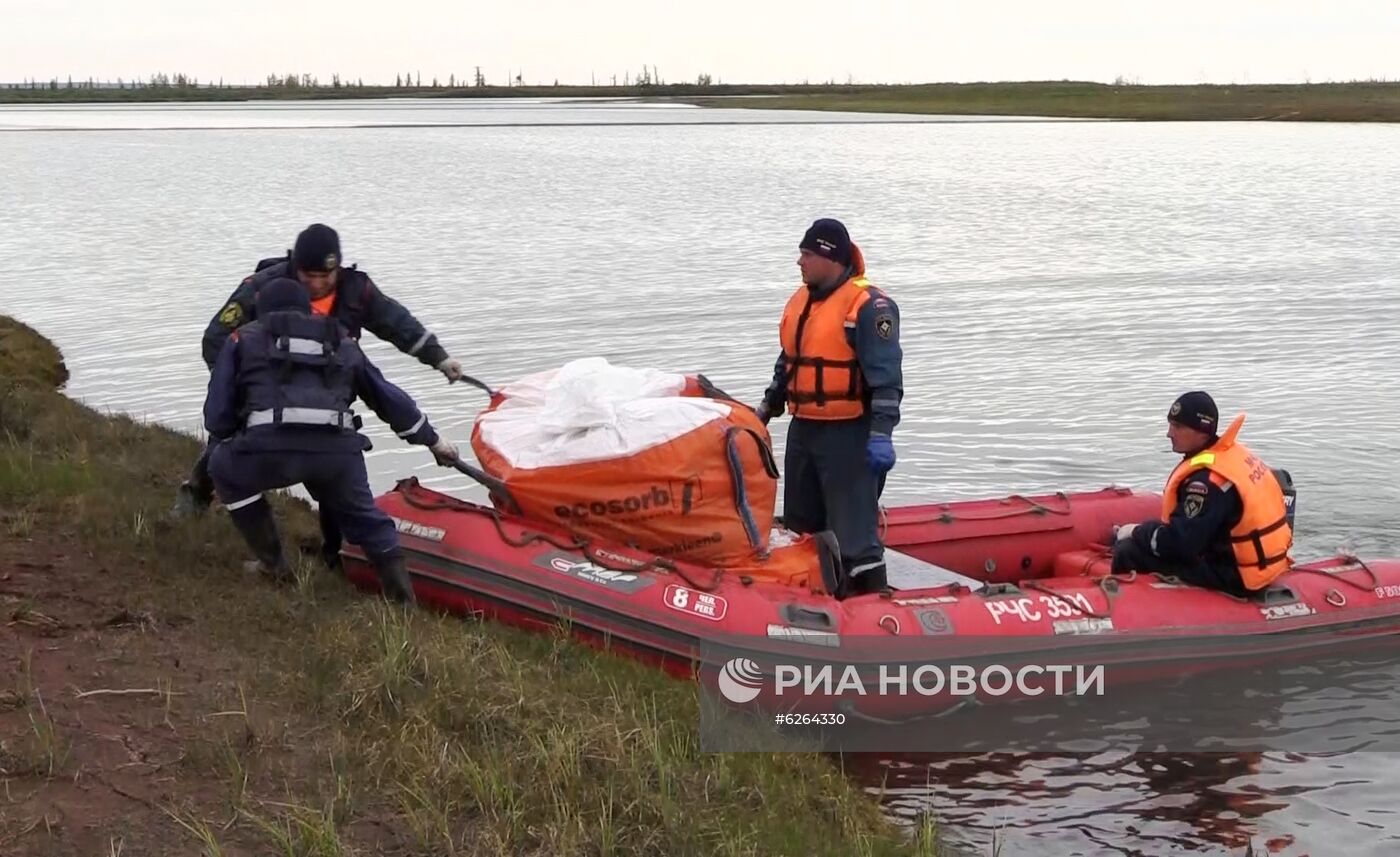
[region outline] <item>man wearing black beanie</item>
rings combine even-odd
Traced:
[[[899,342],[899,310],[893,300],[866,279],[864,257],[840,221],[822,217],[811,224],[799,244],[798,264],[803,281],[788,301],[780,325],[781,352],[776,362],[773,379],[756,411],[765,424],[785,406],[793,418],[788,431],[784,463],[783,523],[794,532],[808,533],[831,530],[837,538],[846,575],[837,598],[880,592],[888,586],[879,527],[879,496],[896,459],[891,434],[899,421],[902,396],[902,352]]]
[[[1161,518],[1115,528],[1112,571],[1150,571],[1174,575],[1186,582],[1240,596],[1267,586],[1291,566],[1292,531],[1289,507],[1279,476],[1237,439],[1245,417],[1239,415],[1223,436],[1219,434],[1218,408],[1210,395],[1200,390],[1181,394],[1168,409],[1168,437],[1182,460],[1173,471],[1164,490]]]
[[[363,328],[389,342],[401,351],[440,371],[453,383],[462,378],[462,368],[406,308],[382,292],[365,272],[358,270],[357,265],[344,266],[338,232],[325,224],[313,223],[297,235],[293,249],[284,256],[263,259],[257,265],[254,273],[244,279],[207,326],[202,345],[204,361],[211,367],[229,332],[256,318],[256,295],[262,285],[274,279],[289,277],[297,279],[307,288],[315,314],[336,317],[357,340]]]
[[[357,432],[360,422],[350,407],[358,397],[408,442],[429,447],[438,463],[448,467],[459,459],[456,447],[438,434],[410,396],[384,378],[337,319],[314,314],[305,285],[289,277],[266,281],[257,296],[258,319],[228,336],[213,367],[204,409],[206,430],[216,442],[210,461],[211,475],[229,516],[256,556],[263,574],[282,582],[293,576],[284,556],[276,523],[263,492],[302,483],[339,528],[362,549],[379,575],[385,595],[397,601],[415,601],[394,522],[374,502],[362,455],[369,441]]]
[[[345,268],[338,233],[326,224],[312,223],[297,235],[293,248],[285,256],[263,259],[256,265],[255,272],[244,279],[208,324],[202,342],[203,359],[210,370],[230,333],[257,318],[257,294],[264,285],[276,279],[295,278],[306,288],[314,314],[335,318],[343,324],[353,338],[358,339],[363,328],[394,345],[399,350],[440,371],[452,383],[465,377],[461,366],[405,307],[379,290],[369,276],[354,265]],[[214,490],[208,474],[208,459],[213,447],[208,444],[193,468],[189,479],[180,486],[173,512],[179,518],[197,513],[210,506]],[[337,566],[339,546],[333,531],[327,529],[327,564]],[[331,523],[323,515],[323,525]]]

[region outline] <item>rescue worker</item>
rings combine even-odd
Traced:
[[[1273,471],[1236,438],[1245,418],[1240,414],[1222,437],[1218,435],[1218,410],[1213,398],[1202,390],[1183,393],[1169,408],[1167,435],[1174,451],[1183,457],[1165,484],[1161,518],[1116,528],[1112,568],[1114,572],[1140,570],[1174,575],[1186,582],[1240,596],[1266,587],[1291,566],[1292,534],[1284,491]]]
[[[272,512],[262,492],[301,483],[351,541],[361,547],[377,571],[386,597],[413,603],[414,599],[393,521],[373,502],[362,452],[369,446],[349,405],[358,397],[409,443],[428,446],[438,463],[448,467],[458,459],[457,448],[439,436],[410,396],[386,380],[335,317],[314,314],[308,292],[296,279],[278,278],[262,283],[255,302],[259,319],[238,329],[225,343],[215,362],[204,407],[205,427],[215,442],[209,468],[218,496],[267,575],[280,581],[290,577]]]
[[[378,290],[370,277],[353,266],[343,267],[339,235],[333,228],[315,222],[301,232],[286,257],[260,260],[255,273],[245,278],[218,313],[210,320],[203,337],[202,352],[205,363],[211,370],[229,333],[257,317],[256,296],[261,286],[274,279],[294,276],[307,288],[315,313],[337,318],[357,340],[363,328],[441,372],[451,383],[463,378],[462,368],[407,309]],[[205,511],[213,498],[213,487],[207,471],[212,444],[207,444],[186,481],[180,486],[172,513],[179,518]],[[323,535],[326,546],[325,561],[333,568],[338,567],[339,537],[323,518]]]
[[[894,301],[868,281],[863,256],[840,221],[823,217],[812,223],[800,242],[797,262],[803,282],[788,300],[780,324],[781,353],[776,361],[773,378],[756,412],[765,424],[786,406],[792,417],[786,440],[783,524],[802,534],[831,529],[837,539],[846,576],[836,597],[880,592],[888,586],[879,529],[879,496],[896,459],[891,433],[899,420],[903,391],[898,309]]]

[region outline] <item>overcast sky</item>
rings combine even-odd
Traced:
[[[692,79],[705,72],[724,82],[908,82],[1049,79],[1112,80],[1120,76],[1143,83],[1292,82],[1400,77],[1400,0],[1173,0],[1169,2],[1066,0],[706,0],[515,0],[487,3],[470,0],[422,0],[398,3],[345,0],[244,0],[220,3],[180,0],[0,0],[0,81],[60,77],[113,79],[182,72],[207,80],[260,82],[270,73],[302,73],[392,83],[396,73],[463,78],[478,65],[493,84],[519,72],[527,83],[600,83],[653,64],[667,83]]]

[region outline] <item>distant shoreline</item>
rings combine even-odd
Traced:
[[[1155,86],[1078,82],[997,83],[894,85],[707,85],[407,87],[382,86],[236,87],[150,86],[118,88],[65,87],[0,88],[0,104],[110,104],[340,100],[399,98],[468,99],[497,98],[630,98],[653,102],[674,102],[713,107],[889,113],[1119,119],[1151,121],[1301,121],[1400,122],[1400,83],[1364,82],[1337,84],[1187,85]]]

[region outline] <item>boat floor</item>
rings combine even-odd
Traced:
[[[958,583],[975,592],[980,590],[985,586],[982,582],[953,571],[886,547],[884,554],[889,586],[896,590],[909,590],[939,587],[954,583]]]

